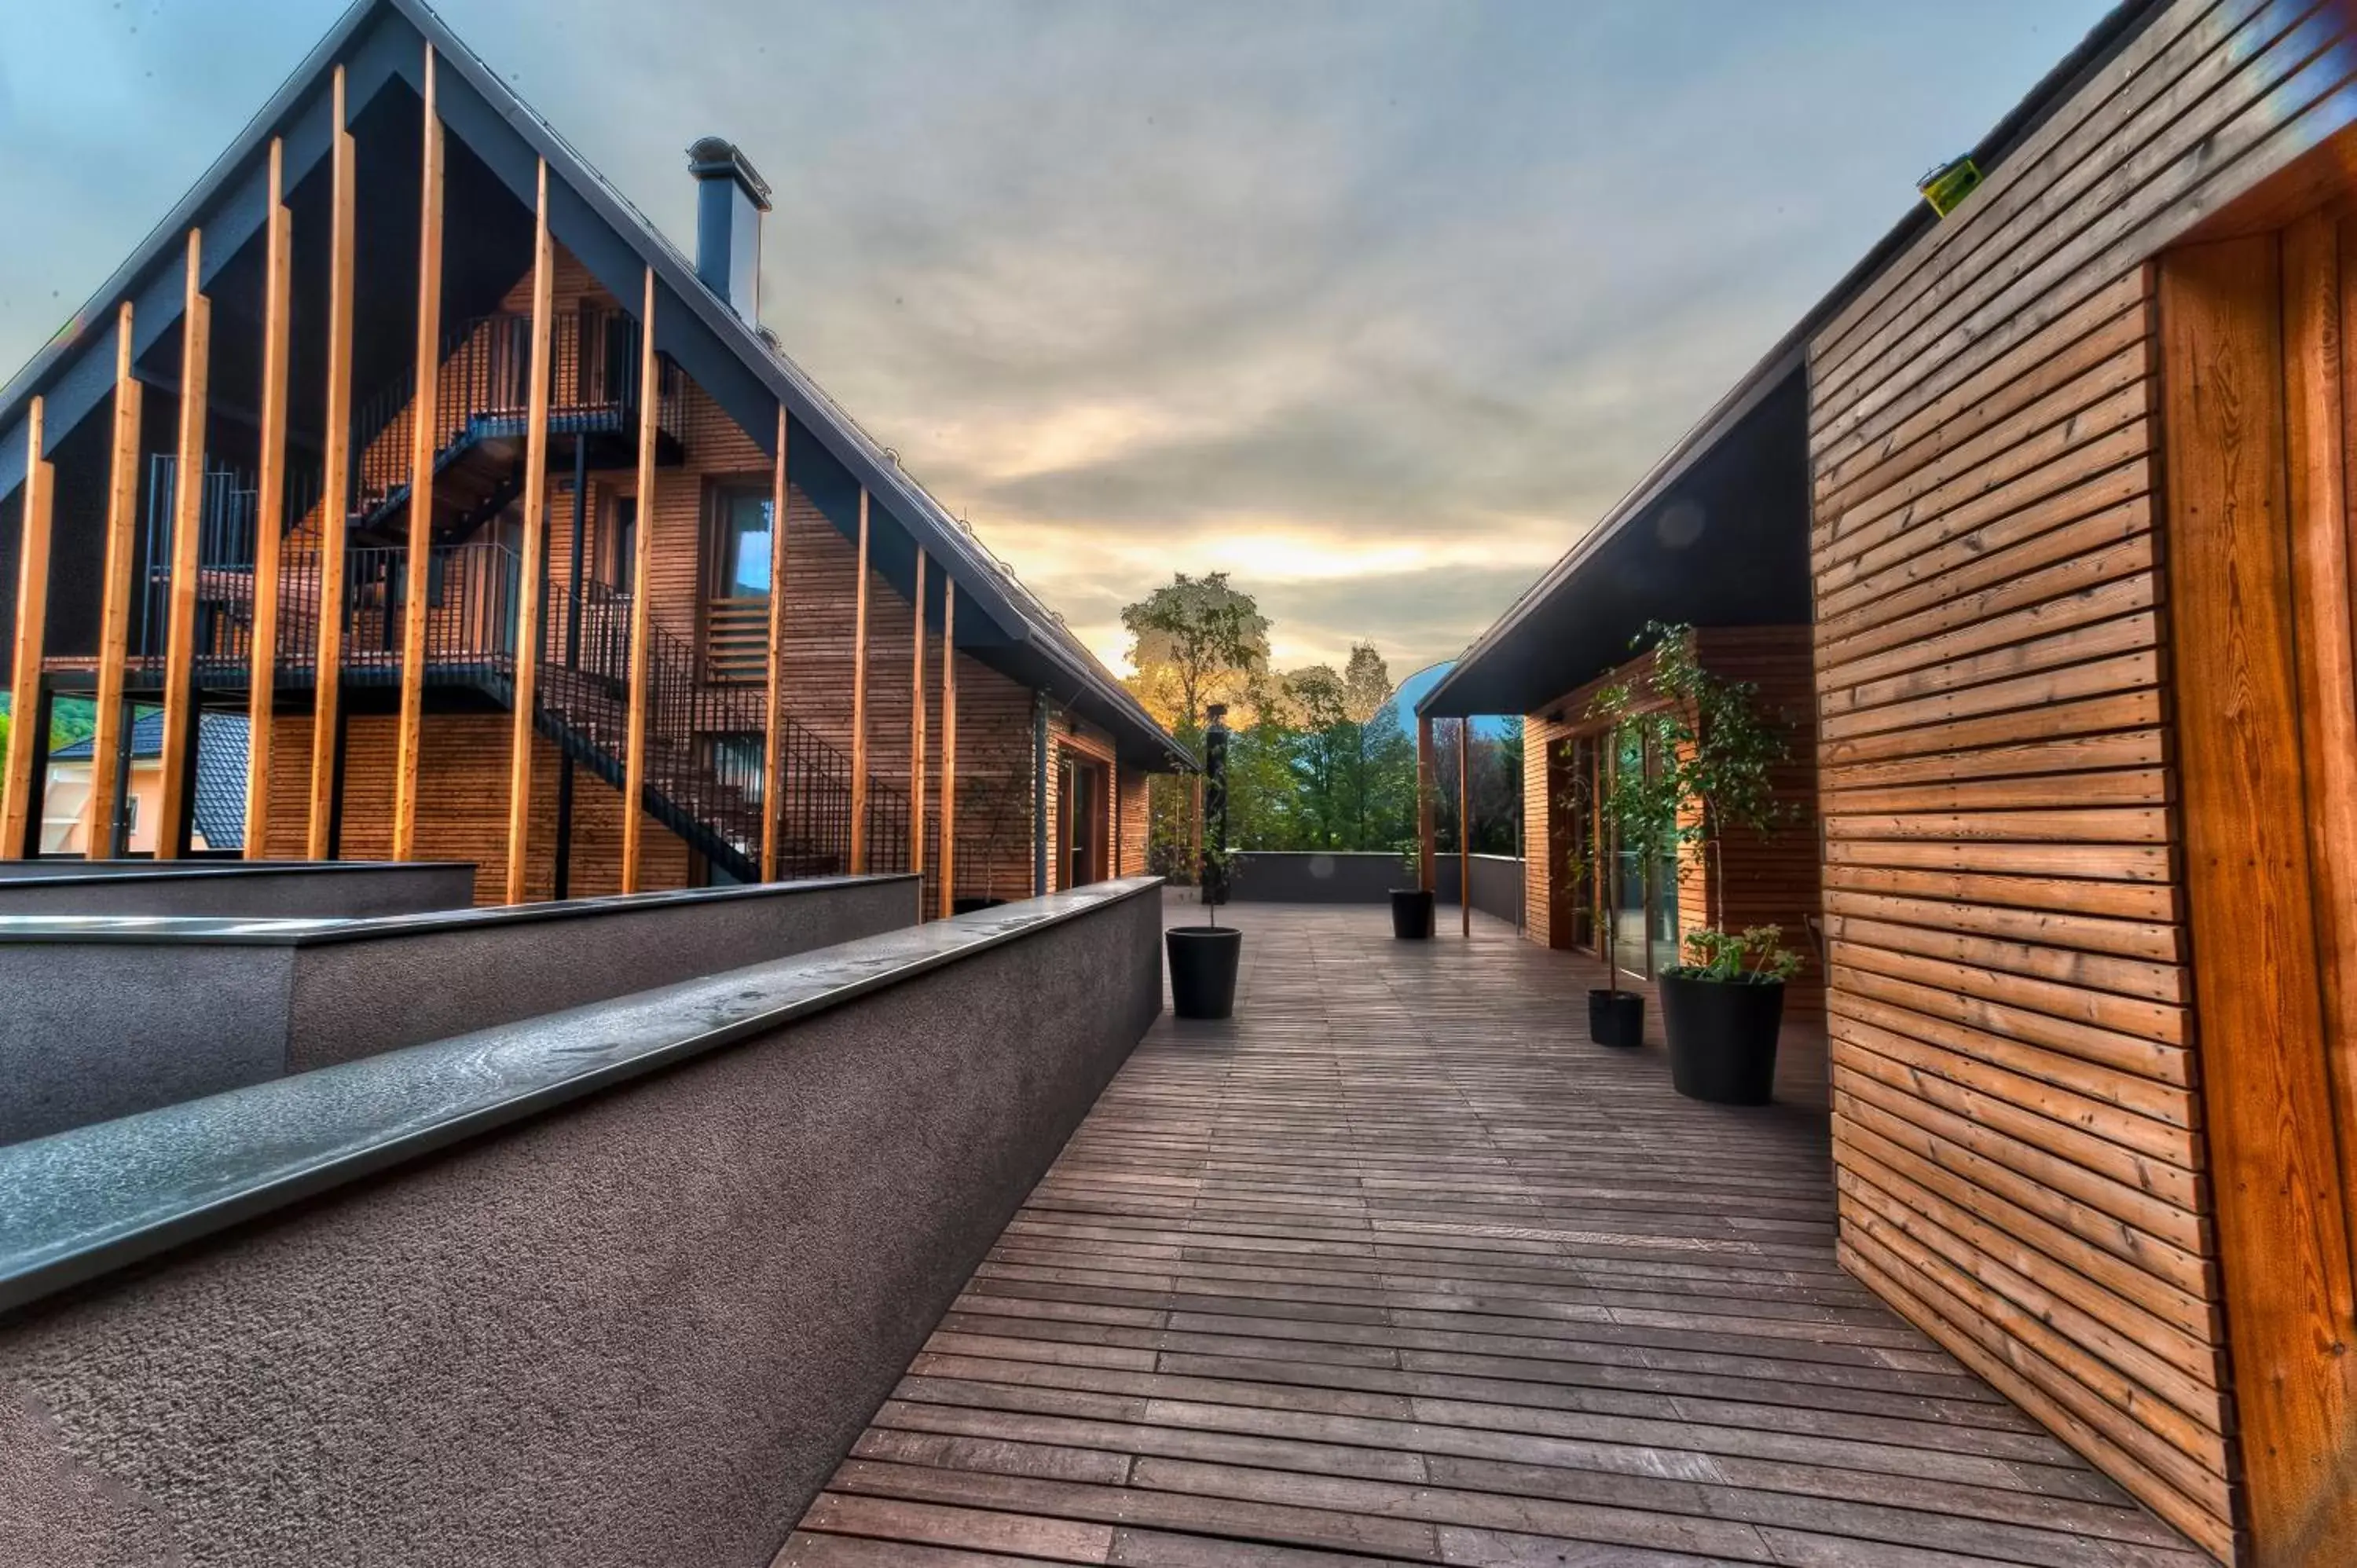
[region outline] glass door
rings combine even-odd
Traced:
[[[1639,852],[1616,845],[1604,861],[1611,868],[1606,893],[1614,949],[1609,961],[1633,979],[1652,979],[1679,961],[1678,859],[1675,852],[1655,857],[1649,865]],[[1598,756],[1596,786],[1599,797],[1610,779],[1601,769],[1643,768],[1656,776],[1662,762],[1650,743],[1631,736],[1614,746],[1596,742]]]

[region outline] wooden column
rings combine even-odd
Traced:
[[[440,427],[438,403],[444,144],[438,114],[434,50],[429,43],[425,55],[415,367],[414,383],[402,671],[391,856],[397,861],[414,859],[427,628],[435,470]]]
[[[355,144],[348,126],[345,70],[339,64],[333,74],[331,227],[322,475],[317,560],[317,614],[312,759],[307,829],[307,858],[328,859],[339,780],[339,686],[345,607],[345,555],[350,486],[355,231]]]
[[[955,580],[943,574],[944,625],[942,644],[942,747],[940,812],[943,829],[937,871],[939,914],[945,918],[954,914],[957,711],[957,690],[954,637]]]
[[[143,389],[133,374],[133,307],[127,301],[118,306],[117,349],[107,526],[91,784],[84,826],[87,858],[108,859],[113,852],[114,825],[120,813],[120,771],[115,762],[122,746],[124,727],[124,688],[131,596],[135,591],[134,539]]]
[[[655,344],[656,277],[650,266],[644,279],[639,385],[640,414],[636,515],[630,619],[630,675],[623,820],[621,889],[625,894],[640,891],[650,671],[651,543],[655,527],[656,457],[660,400],[659,365]]]
[[[554,262],[549,222],[548,172],[544,158],[538,166],[527,421],[520,588],[515,635],[515,675],[512,700],[505,902],[515,905],[527,900],[533,779],[534,718],[539,669],[544,644],[549,409],[551,394]]]
[[[862,487],[858,501],[851,752],[849,853],[851,875],[862,875],[867,870],[866,800],[867,789],[866,680],[868,658],[870,523],[869,493]]]
[[[1460,897],[1460,918],[1461,935],[1469,938],[1470,923],[1470,849],[1469,780],[1472,765],[1470,721],[1465,718],[1459,720],[1459,775],[1458,834],[1459,842]]]
[[[0,858],[16,858],[38,853],[38,822],[31,817],[36,789],[36,759],[46,725],[41,693],[54,491],[54,467],[45,456],[45,403],[40,396],[29,400],[27,421],[27,455],[22,498],[20,563],[15,630],[10,730],[4,784],[0,784]]]
[[[762,794],[763,819],[760,875],[765,882],[778,879],[778,838],[783,790],[781,703],[782,699],[784,614],[787,577],[788,458],[789,417],[782,403],[777,412],[775,453],[773,457],[769,608],[765,668],[766,726]]]
[[[285,516],[291,299],[291,213],[284,204],[284,144],[274,137],[270,145],[265,233],[263,353],[249,688],[249,738],[243,853],[247,859],[267,858],[274,698]]]
[[[915,607],[912,639],[912,709],[910,727],[911,762],[909,796],[910,832],[908,871],[921,877],[925,868],[924,832],[926,794],[925,766],[927,730],[925,662],[926,627],[925,596],[927,557],[920,547],[915,557],[913,597]]]
[[[1432,719],[1419,715],[1417,721],[1417,816],[1419,838],[1419,888],[1428,892],[1437,891],[1435,799],[1436,791],[1436,763]]]
[[[2170,660],[2201,1088],[2253,1563],[2346,1563],[2357,1551],[2357,1356],[2349,1220],[2357,1184],[2351,1141],[2347,993],[2353,954],[2348,923],[2352,756],[2349,598],[2335,265],[2331,228],[2313,220],[2286,232],[2188,247],[2165,258],[2159,272]]]
[[[191,764],[197,715],[193,710],[195,641],[203,503],[206,420],[210,357],[210,302],[200,291],[201,233],[192,228],[187,241],[178,426],[172,510],[172,544],[165,683],[159,819],[155,851],[156,859],[178,858],[190,837]]]

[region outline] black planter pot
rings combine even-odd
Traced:
[[[961,897],[952,899],[952,915],[963,915],[1005,905],[1006,900],[996,897]]]
[[[1432,891],[1416,889],[1393,889],[1390,895],[1394,934],[1396,939],[1408,940],[1428,939],[1433,935],[1435,896]]]
[[[1674,1085],[1680,1093],[1705,1101],[1735,1105],[1764,1105],[1771,1101],[1779,1036],[1785,988],[1781,982],[1723,982],[1665,974],[1659,984]]]
[[[1243,931],[1234,928],[1183,927],[1166,930],[1166,941],[1170,969],[1174,1013],[1178,1018],[1223,1019],[1232,1016],[1241,954]]]
[[[1588,1035],[1593,1043],[1619,1047],[1636,1047],[1642,1045],[1644,997],[1635,992],[1592,989],[1588,992]]]

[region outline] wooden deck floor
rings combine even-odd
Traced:
[[[1233,1025],[1159,1023],[1008,1230],[777,1560],[796,1568],[1011,1562],[1295,1565],[1379,1558],[1455,1563],[1658,1564],[1733,1562],[1852,1568],[1960,1563],[2199,1564],[2202,1557],[1836,1269],[1826,1133],[1822,1110],[1719,1111],[1676,1098],[1658,1052],[1611,1054],[1581,1038],[1587,967],[1480,919],[1472,940],[1394,944],[1382,909],[1242,906],[1248,966]]]

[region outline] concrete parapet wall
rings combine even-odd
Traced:
[[[915,877],[832,878],[340,921],[247,921],[215,919],[0,918],[0,1014],[13,1020],[0,1042],[0,1144],[203,1095],[908,926],[918,918]]]
[[[474,902],[475,866],[466,862],[376,863],[354,862],[105,861],[45,860],[0,862],[0,916],[81,915],[354,918],[466,908]]]
[[[763,1568],[971,1273],[1159,1010],[1161,915],[1157,884],[1140,878],[937,923],[493,1032],[367,1059],[0,1151],[0,1185],[23,1195],[0,1240],[0,1537],[26,1564],[167,1562],[265,1568],[564,1563],[569,1568]],[[242,1222],[189,1240],[181,1228],[234,1213]]]

